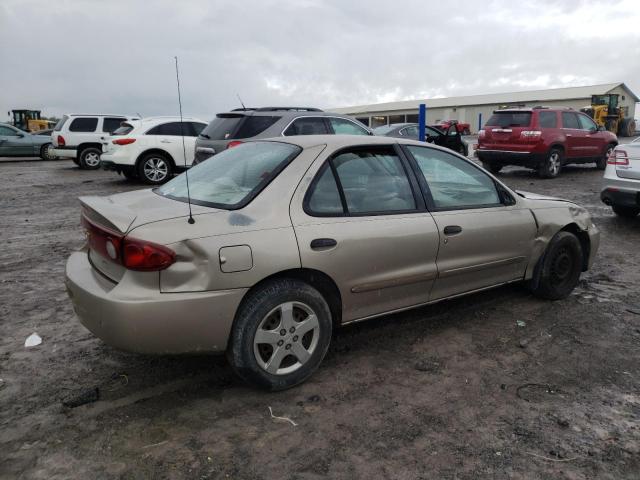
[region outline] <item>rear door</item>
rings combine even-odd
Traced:
[[[425,208],[416,179],[399,149],[392,146],[369,146],[342,150],[328,160],[321,158],[314,164],[291,202],[291,215],[299,247],[302,266],[324,272],[334,279],[340,290],[343,306],[343,322],[362,318],[427,302],[436,274],[435,262],[439,236],[434,220]]]
[[[575,159],[587,156],[590,149],[586,144],[585,133],[581,128],[579,121],[578,116],[575,112],[562,112],[561,116],[562,122],[562,126],[566,139],[566,157],[570,159]]]
[[[185,166],[191,165],[194,157],[196,136],[189,122],[184,122],[174,121],[160,124],[150,129],[146,134],[153,138],[153,142],[156,147],[166,151],[173,158],[175,163],[178,168]],[[183,149],[183,133],[184,135],[184,152]]]
[[[427,198],[427,204],[439,231],[439,249],[437,259],[438,275],[431,294],[431,301],[524,278],[526,268],[537,230],[534,219],[529,209],[521,207],[511,195],[488,175],[472,163],[446,152],[428,147],[406,146],[407,153],[412,156],[414,167],[421,175],[420,180]]]

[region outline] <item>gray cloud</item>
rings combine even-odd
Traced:
[[[209,119],[217,112],[238,106],[237,92],[248,105],[302,105],[328,107],[426,97],[446,96],[623,81],[640,95],[640,12],[635,1],[601,2],[572,1],[502,2],[441,2],[372,0],[364,2],[306,0],[210,1],[71,0],[52,2],[36,0],[3,0],[0,6],[0,108],[35,107],[50,115],[78,111],[171,115],[177,112],[173,55],[180,56],[185,114]]]

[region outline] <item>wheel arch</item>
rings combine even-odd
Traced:
[[[166,158],[170,162],[173,169],[175,172],[176,166],[175,161],[169,153],[164,150],[157,148],[150,148],[140,153],[136,159],[135,166],[136,170],[138,168],[142,159],[146,156],[153,153],[160,154]]]
[[[582,270],[583,272],[588,270],[588,266],[590,255],[591,248],[591,244],[589,236],[587,232],[583,230],[575,223],[570,223],[562,228],[560,231],[568,232],[573,234],[577,237],[580,242],[582,250]]]
[[[102,153],[102,145],[101,143],[93,142],[85,142],[80,144],[79,144],[77,148],[77,156],[80,157],[83,151],[88,148],[96,148],[100,150]]]
[[[342,318],[342,297],[339,289],[336,283],[330,276],[323,272],[318,270],[307,268],[294,268],[275,273],[264,278],[251,287],[244,295],[236,311],[239,312],[244,302],[248,299],[250,294],[267,283],[274,280],[285,278],[299,280],[317,289],[327,302],[329,306],[332,316],[333,327],[335,328],[341,324]]]

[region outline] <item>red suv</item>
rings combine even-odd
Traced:
[[[493,173],[498,173],[504,165],[517,165],[535,169],[542,178],[552,178],[558,175],[563,165],[574,163],[590,163],[595,162],[598,169],[604,170],[610,153],[618,143],[616,135],[597,125],[589,116],[568,108],[557,108],[536,107],[496,110],[479,133],[477,155],[485,168]]]

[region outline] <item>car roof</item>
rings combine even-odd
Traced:
[[[139,119],[141,118],[137,115],[117,114],[102,114],[82,113],[67,113],[69,114],[64,114],[68,117],[78,117],[76,116],[85,117],[123,117],[131,119]]]
[[[406,139],[394,137],[378,136],[352,135],[300,135],[296,136],[278,137],[264,139],[248,140],[251,141],[271,141],[283,143],[288,143],[299,146],[303,148],[308,148],[319,145],[326,145],[332,148],[340,148],[353,146],[382,145],[400,144],[403,145],[413,145],[432,148],[452,152],[449,149],[417,140]]]
[[[181,117],[177,116],[157,116],[153,117],[145,117],[141,119],[137,119],[138,122],[146,124],[149,123],[154,123],[159,122],[157,123],[176,121],[180,121]],[[182,121],[186,121],[193,122],[195,121],[206,124],[208,122],[192,117],[183,117],[182,116]]]
[[[236,109],[226,112],[220,112],[216,115],[228,115],[261,116],[299,117],[311,116],[315,117],[326,116],[332,116],[352,119],[353,117],[344,114],[333,112],[328,112],[318,109],[311,108],[283,107],[263,107],[265,108],[253,109]]]

